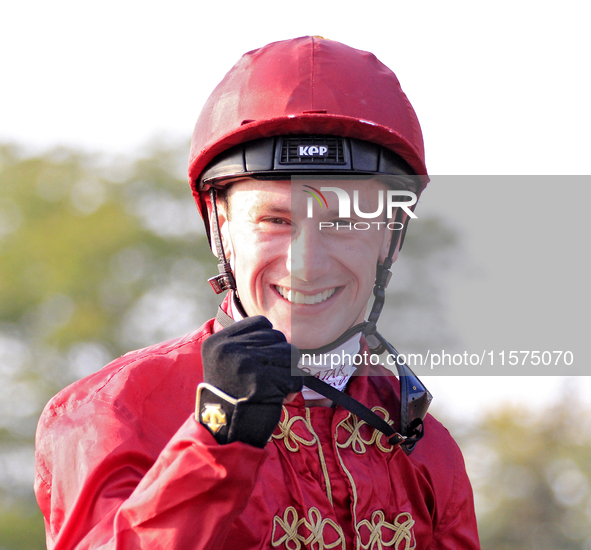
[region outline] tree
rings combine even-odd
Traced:
[[[461,430],[460,440],[475,492],[482,546],[483,550],[522,550],[539,549],[583,550],[591,547],[591,434],[590,413],[577,397],[575,377],[563,388],[558,402],[536,415],[526,408],[502,408],[468,430]]]
[[[15,146],[0,147],[0,504],[0,540],[5,548],[43,548],[43,526],[32,496],[33,442],[36,424],[43,406],[55,393],[73,381],[96,370],[126,351],[192,331],[214,313],[217,301],[201,281],[217,272],[196,210],[189,197],[188,184],[181,174],[187,145],[170,147],[155,144],[142,159],[119,162],[64,149],[26,158]]]

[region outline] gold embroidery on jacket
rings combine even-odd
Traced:
[[[358,498],[356,486],[354,479],[352,475],[346,467],[339,451],[338,436],[338,431],[340,426],[344,421],[336,425],[334,434],[335,446],[335,453],[338,459],[342,469],[345,473],[349,480],[350,485],[352,493],[352,508],[351,506],[353,520],[357,534],[358,534],[357,511],[357,504]],[[351,416],[351,412],[349,414],[346,420]],[[357,540],[359,544],[359,538],[357,535]]]
[[[295,416],[290,419],[287,409],[283,407],[284,418],[279,422],[278,427],[281,433],[271,435],[275,439],[283,439],[287,450],[294,452],[298,452],[300,443],[306,446],[311,446],[318,443],[316,435],[311,428],[311,425],[308,418],[304,418],[300,416]],[[308,440],[292,431],[292,427],[296,422],[301,420],[303,422],[311,436],[311,440]],[[308,416],[308,412],[306,408],[307,417]]]
[[[326,491],[329,502],[333,505],[332,494],[332,490],[328,471],[320,441],[312,426],[310,418],[310,413],[308,408],[305,409],[306,413],[306,418],[299,416],[289,417],[288,410],[282,406],[283,414],[283,419],[279,422],[278,426],[280,433],[272,435],[272,438],[279,440],[283,439],[286,449],[291,452],[298,452],[301,444],[305,446],[312,446],[316,443],[320,462],[325,482]],[[310,441],[292,431],[292,427],[298,419],[303,422],[308,432],[311,436]]]
[[[354,452],[358,454],[363,454],[367,451],[366,446],[375,444],[381,451],[387,453],[391,452],[395,448],[388,443],[383,433],[374,428],[371,438],[364,439],[360,431],[362,426],[366,425],[366,422],[358,418],[355,414],[349,413],[347,417],[337,425],[337,431],[335,437],[336,445],[341,448],[346,448],[351,446]],[[389,415],[387,411],[381,407],[376,406],[372,408],[373,412],[381,412],[385,421],[391,426],[394,422],[389,419]],[[341,427],[351,435],[341,444],[338,440],[338,428]],[[386,444],[382,442],[383,438]]]
[[[279,547],[282,543],[287,550],[299,550],[303,546],[315,550],[329,550],[339,546],[345,550],[345,538],[341,528],[336,522],[329,518],[322,519],[321,513],[317,508],[313,507],[308,510],[308,518],[298,518],[298,512],[291,506],[286,509],[282,518],[276,514],[273,521],[272,543],[273,547]],[[330,542],[325,539],[325,535],[331,539],[337,539]],[[302,526],[310,532],[306,535]],[[335,531],[327,530],[327,526],[331,527]],[[279,536],[282,530],[284,535]]]
[[[359,431],[364,422],[350,412],[347,417],[335,427],[334,437],[336,445],[335,450],[338,460],[350,483],[352,495],[352,513],[356,536],[356,550],[381,550],[385,547],[392,547],[396,550],[412,550],[416,548],[413,527],[415,522],[409,512],[401,512],[396,516],[393,523],[386,522],[384,512],[380,510],[376,511],[372,514],[371,521],[366,519],[357,522],[357,514],[358,494],[354,478],[345,465],[340,450],[350,447],[357,454],[363,454],[367,451],[366,446],[375,443],[378,448],[384,452],[392,452],[393,446],[385,447],[381,444],[380,437],[381,433],[376,430],[369,440],[363,439]],[[344,443],[338,443],[339,427],[343,427],[350,435]],[[388,412],[380,407],[374,407],[372,411],[378,410],[384,414],[384,420],[390,424],[394,423],[389,418]],[[363,543],[362,527],[369,529],[369,540]],[[391,536],[387,541],[383,538],[387,536]],[[384,535],[385,530],[388,535]]]
[[[410,513],[406,512],[399,513],[391,524],[385,521],[385,516],[383,511],[377,511],[372,514],[371,522],[367,520],[363,520],[358,524],[357,529],[360,538],[359,541],[360,548],[364,550],[381,550],[385,547],[393,547],[394,550],[412,550],[416,548],[416,542],[414,536],[413,527],[415,523]],[[366,526],[369,530],[369,539],[365,544],[362,540],[361,527]],[[384,536],[384,530],[388,533]],[[388,536],[390,540],[385,540]]]

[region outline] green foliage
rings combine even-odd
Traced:
[[[576,399],[576,390],[567,387],[563,390],[559,404],[550,407],[537,416],[525,409],[504,408],[462,434],[461,443],[475,492],[477,509],[479,513],[479,528],[483,550],[518,550],[541,549],[582,550],[591,548],[591,428],[588,419],[591,413]]]
[[[126,344],[113,329],[124,312],[163,277],[177,260],[187,258],[203,260],[210,255],[199,228],[195,209],[189,217],[184,205],[180,206],[179,191],[183,191],[183,201],[188,203],[187,184],[170,175],[169,167],[171,152],[160,151],[151,158],[137,161],[124,181],[114,182],[105,177],[89,158],[71,152],[24,159],[19,158],[7,147],[1,152],[0,205],[4,220],[0,243],[0,318],[36,339],[62,350],[75,343],[88,339],[100,339],[113,355],[126,351]],[[150,219],[150,215],[168,208],[166,221]],[[147,262],[157,265],[156,271],[145,269]],[[184,220],[188,226],[178,226]]]
[[[199,327],[215,310],[217,299],[206,287],[205,278],[218,272],[185,178],[187,143],[179,147],[155,146],[138,160],[104,159],[65,149],[28,157],[12,146],[0,146],[0,549],[43,548],[44,542],[42,520],[32,499],[33,438],[37,419],[49,398],[69,383],[96,370],[115,357],[135,348],[184,334]]]
[[[42,514],[39,510],[21,506],[16,506],[9,512],[3,514],[0,508],[0,549],[21,550],[40,550],[45,548],[45,532]]]

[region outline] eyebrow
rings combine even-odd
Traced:
[[[266,211],[273,213],[282,214],[291,214],[291,208],[288,208],[281,206],[269,201],[262,204],[257,205],[251,212],[253,214],[259,214]]]

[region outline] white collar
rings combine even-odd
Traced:
[[[348,340],[339,346],[324,354],[313,355],[307,354],[303,354],[298,365],[300,369],[322,380],[339,391],[343,391],[356,368],[354,361],[360,349],[360,345],[361,333],[357,333]],[[304,386],[302,393],[305,400],[309,400],[324,399],[324,396]]]

